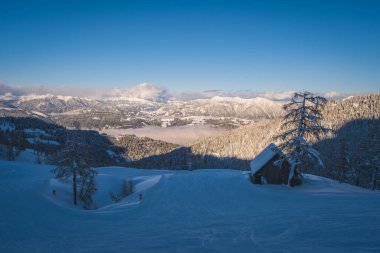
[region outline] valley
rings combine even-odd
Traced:
[[[167,127],[151,126],[147,126],[140,128],[116,129],[104,129],[99,132],[104,133],[113,137],[118,138],[124,135],[135,135],[138,137],[147,137],[152,139],[159,140],[176,144],[184,146],[189,145],[200,138],[215,136],[225,133],[227,130],[220,127],[207,125],[186,125],[182,126],[173,126]]]

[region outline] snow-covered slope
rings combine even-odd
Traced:
[[[71,206],[69,187],[52,180],[51,166],[17,162],[0,161],[0,201],[1,205],[0,226],[0,252],[184,252],[380,252],[380,193],[362,189],[315,176],[307,176],[302,186],[293,188],[271,185],[252,185],[241,171],[221,170],[174,171],[143,170],[119,168],[99,168],[97,179],[99,190],[95,198],[99,208],[90,212]],[[114,205],[107,196],[110,191],[116,191],[122,178],[134,180],[137,192]],[[52,187],[57,189],[56,195],[52,195]],[[143,200],[139,201],[138,195],[143,193]]]

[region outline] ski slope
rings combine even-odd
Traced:
[[[47,252],[92,252],[186,252],[296,252],[380,252],[380,192],[366,190],[308,174],[302,186],[292,188],[274,185],[252,185],[242,171],[222,170],[172,171],[131,169],[125,168],[98,168],[97,182],[99,190],[95,197],[98,210],[87,211],[72,205],[70,187],[54,180],[50,170],[54,167],[47,165],[38,165],[26,160],[16,162],[0,161],[0,252]],[[117,192],[122,178],[134,180],[136,192],[118,203],[113,203],[109,197],[109,192]],[[143,194],[143,200],[139,200],[139,193]],[[52,194],[52,188],[56,189],[56,195]]]

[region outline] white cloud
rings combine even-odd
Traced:
[[[93,89],[89,88],[79,87],[66,86],[64,85],[52,87],[41,85],[12,85],[0,84],[0,95],[9,94],[17,96],[30,95],[30,94],[41,95],[51,94],[54,95],[73,96],[82,97],[89,97],[101,99],[105,98],[126,97],[140,98],[153,101],[167,101],[170,97],[168,90],[162,87],[153,84],[143,83],[138,85],[130,87],[114,88],[109,89],[103,88],[97,88]]]
[[[97,88],[93,89],[68,86],[57,86],[53,87],[41,85],[12,85],[0,84],[0,95],[8,94],[9,95],[19,96],[33,94],[40,95],[44,95],[48,94],[68,96],[87,97],[101,99],[124,98],[139,98],[152,101],[163,102],[170,100],[190,101],[188,100],[211,98],[216,96],[225,97],[232,97],[251,98],[260,97],[272,100],[283,101],[289,100],[295,91],[267,92],[257,92],[249,90],[234,90],[230,91],[216,90],[207,90],[199,92],[190,91],[188,92],[171,92],[164,87],[148,83],[142,83],[135,86],[129,87],[103,88]],[[331,92],[319,93],[318,94],[327,98],[328,99],[339,99],[355,94],[341,93],[334,91],[329,91]]]
[[[11,94],[15,96],[20,96],[33,94],[38,95],[43,95],[50,94],[54,95],[73,96],[88,96],[90,90],[83,88],[65,86],[61,85],[61,86],[50,87],[42,85],[12,85],[0,84],[0,95],[3,95],[7,93]]]
[[[195,99],[211,98],[216,96],[225,97],[232,97],[251,98],[260,97],[272,100],[288,100],[293,96],[294,91],[274,92],[257,92],[249,90],[234,91],[212,90],[207,90],[202,92],[185,92],[176,94],[172,97],[178,100],[186,100],[184,101]]]
[[[347,94],[343,94],[335,91],[330,91],[332,92],[327,92],[322,94],[322,96],[328,99],[332,99],[345,97],[346,95]]]
[[[170,98],[170,95],[167,89],[164,88],[153,84],[143,83],[132,87],[120,88],[114,88],[108,91],[103,90],[103,94],[99,97],[106,98],[124,97],[133,98],[139,98],[148,100],[161,102],[166,101]],[[99,90],[100,92],[101,94],[101,90]]]
[[[266,98],[272,100],[288,100],[293,96],[294,92],[295,91],[286,91],[282,92],[267,92],[261,93],[260,97]]]
[[[286,91],[282,92],[267,92],[259,93],[258,96],[273,100],[283,100],[281,101],[289,100],[293,95],[295,91]],[[347,94],[339,93],[341,92],[331,91],[332,92],[318,93],[313,93],[322,96],[328,99],[339,99],[347,96]]]

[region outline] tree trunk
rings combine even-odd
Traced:
[[[359,168],[357,168],[355,181],[355,185],[358,186],[359,186],[361,171],[360,172]]]
[[[74,205],[78,204],[77,203],[77,179],[76,172],[74,172],[73,175],[73,197]]]
[[[343,182],[344,174],[345,171],[343,166],[345,165],[341,165],[342,167],[341,166],[341,171],[339,179],[339,182],[342,183]]]
[[[373,176],[372,190],[373,190],[377,187],[376,186],[378,180],[378,177],[379,173],[378,175],[378,170],[376,166]]]
[[[298,137],[303,137],[303,132],[302,127],[303,129],[303,124],[305,116],[305,104],[306,100],[305,96],[303,97],[301,113],[299,121],[298,129],[297,133]]]

